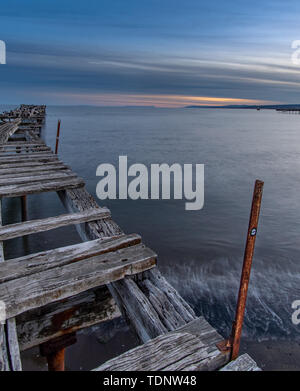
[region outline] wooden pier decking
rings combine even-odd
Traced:
[[[144,245],[140,236],[136,234],[126,235],[112,219],[108,208],[100,208],[92,196],[86,191],[83,180],[61,161],[41,139],[41,130],[45,116],[45,106],[22,105],[18,109],[0,115],[0,161],[0,205],[6,197],[25,197],[31,194],[45,192],[56,192],[67,210],[68,214],[3,226],[0,219],[0,298],[6,305],[6,322],[0,326],[0,370],[22,370],[20,351],[39,345],[48,357],[74,342],[71,336],[80,329],[121,316],[125,318],[143,345],[101,366],[96,370],[160,370],[167,369],[190,370],[217,370],[229,362],[229,353],[221,351],[216,345],[224,339],[202,318],[197,318],[193,310],[159,272],[156,266],[157,258],[156,253]],[[77,244],[5,261],[3,246],[4,241],[53,229],[74,224],[82,241]]]

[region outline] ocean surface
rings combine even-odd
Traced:
[[[117,168],[119,155],[127,155],[129,164],[142,163],[149,167],[154,163],[205,163],[205,207],[198,211],[185,211],[185,200],[106,200],[97,202],[110,208],[114,219],[126,233],[141,233],[144,242],[159,254],[159,268],[199,315],[203,315],[223,336],[228,336],[234,314],[248,223],[254,181],[259,178],[265,182],[261,214],[258,230],[242,340],[255,346],[253,356],[263,341],[271,341],[279,346],[293,342],[299,345],[300,327],[292,324],[292,302],[300,299],[300,116],[268,111],[217,109],[111,108],[81,107],[47,107],[46,124],[42,132],[47,144],[54,147],[58,119],[62,120],[59,156],[77,173],[85,179],[88,191],[96,197],[96,167],[102,163],[113,163]],[[78,343],[67,350],[67,369],[90,369],[135,345],[134,337],[123,322],[115,321],[106,326],[96,326],[78,333]],[[78,242],[78,236],[74,228],[65,228],[7,242],[5,249],[6,259]],[[55,193],[30,196],[28,206],[30,219],[54,216],[65,212]],[[4,224],[20,221],[20,199],[6,199],[4,203]],[[36,349],[24,354],[24,369],[45,369],[44,360],[39,357]],[[8,108],[0,105],[1,111]]]

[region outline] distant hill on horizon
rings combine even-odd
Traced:
[[[285,104],[281,105],[234,105],[214,106],[199,106],[195,105],[189,106],[185,106],[185,108],[197,108],[201,109],[208,108],[212,108],[233,109],[296,109],[300,110],[300,104]]]

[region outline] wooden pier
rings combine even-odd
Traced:
[[[277,108],[276,111],[281,113],[292,114],[300,114],[300,107],[294,107],[296,108],[291,107],[289,108]]]
[[[100,206],[84,187],[84,180],[78,176],[54,154],[41,138],[41,131],[46,115],[46,106],[21,105],[18,109],[0,115],[0,208],[6,197],[22,197],[23,222],[2,226],[0,217],[0,300],[5,303],[6,319],[0,326],[0,371],[22,371],[20,352],[39,345],[40,351],[47,358],[49,370],[64,370],[64,348],[76,342],[76,331],[123,315],[141,343],[140,346],[100,366],[97,370],[220,370],[259,370],[249,356],[245,355],[230,363],[230,351],[218,347],[224,339],[207,322],[203,317],[197,318],[193,310],[160,273],[157,267],[157,255],[142,242],[142,238],[137,234],[125,234],[113,220],[108,209]],[[75,225],[81,241],[77,244],[29,255],[14,259],[5,260],[3,244],[6,240],[55,229],[67,225]],[[38,220],[26,221],[26,197],[40,192],[56,192],[66,209],[66,214]]]

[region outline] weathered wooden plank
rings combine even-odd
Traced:
[[[4,254],[3,241],[0,240],[0,264],[4,262]],[[2,224],[2,199],[0,196],[0,229],[1,229],[3,225]]]
[[[19,153],[26,153],[30,152],[34,153],[40,151],[44,152],[45,151],[51,151],[51,148],[45,145],[39,144],[41,145],[33,146],[27,145],[23,145],[20,143],[13,143],[17,145],[5,144],[1,145],[1,149],[0,150],[1,156],[6,156],[10,154]]]
[[[9,348],[9,352],[11,368],[12,371],[22,371],[22,366],[20,354],[20,350],[19,345],[15,318],[9,318],[11,319],[7,319],[7,343]]]
[[[184,371],[189,370],[198,371],[219,369],[223,365],[229,360],[229,353],[226,354],[219,351],[215,344],[222,340],[222,337],[208,324],[203,317],[201,317],[174,331],[160,336],[109,361],[94,370],[99,371],[162,371],[177,370]],[[211,338],[206,338],[208,333]]]
[[[23,222],[0,227],[0,241],[12,239],[18,237],[36,233],[46,231],[73,224],[77,224],[96,220],[105,218],[110,216],[110,211],[106,208],[96,208],[94,209],[90,209],[83,212],[79,212],[71,214],[65,214],[58,216],[42,219],[27,221]]]
[[[244,354],[240,356],[235,360],[230,362],[222,368],[221,367],[220,371],[261,371],[261,368],[259,368],[256,362],[247,354]]]
[[[145,342],[150,340],[153,335],[158,335],[165,334],[168,330],[161,320],[148,299],[138,287],[132,279],[125,279],[116,284],[110,284],[109,288],[123,315],[127,320],[141,341]]]
[[[27,147],[31,148],[47,146],[43,140],[41,138],[40,141],[34,143],[30,141],[9,141],[4,144],[3,143],[3,147],[9,147],[13,148],[18,147]]]
[[[156,254],[151,250],[147,248],[144,245],[140,244],[132,247],[122,249],[115,252],[100,255],[70,264],[41,272],[31,275],[6,282],[0,285],[0,299],[6,303],[7,318],[13,317],[31,309],[37,308],[58,300],[64,299],[98,286],[104,285],[123,278],[128,275],[136,274],[142,270],[150,269],[156,265]]]
[[[37,175],[24,176],[14,177],[16,176],[3,178],[2,178],[0,174],[0,187],[3,186],[22,184],[31,184],[36,182],[41,183],[45,181],[55,180],[68,178],[76,178],[79,176],[70,170],[66,171],[64,171],[52,173],[47,172],[43,174]]]
[[[186,324],[185,320],[177,312],[172,304],[168,299],[167,296],[148,279],[145,279],[142,289],[145,295],[148,299],[156,311],[161,321],[165,326],[169,330],[174,330],[183,325]]]
[[[44,151],[42,150],[36,150],[38,151],[32,150],[27,152],[21,150],[22,153],[18,153],[15,151],[11,151],[9,152],[1,150],[0,154],[0,161],[4,161],[2,162],[13,160],[16,158],[25,160],[30,160],[31,158],[48,157],[57,156],[51,151],[50,147]]]
[[[40,170],[40,171],[47,170],[48,166],[56,169],[63,168],[70,168],[59,160],[56,161],[43,163],[39,162],[35,162],[17,163],[9,164],[2,166],[0,166],[0,174],[5,173],[12,173],[17,172],[15,173],[21,172],[26,169],[27,171],[27,169],[35,171]]]
[[[149,279],[155,287],[162,291],[167,297],[170,302],[174,307],[176,311],[185,321],[185,322],[189,322],[196,318],[195,312],[188,304],[179,294],[168,282],[162,275],[157,268],[155,270],[151,270],[144,272],[142,278],[138,280],[139,286],[143,287],[143,281]]]
[[[83,241],[85,241],[102,238],[112,237],[121,235],[123,232],[118,226],[110,217],[106,219],[88,223],[84,225],[76,225],[77,232]],[[87,192],[85,188],[77,189],[59,191],[58,194],[61,200],[67,211],[71,213],[80,211],[84,211],[91,208],[99,208],[99,206],[93,197]]]
[[[14,163],[19,163],[17,164],[24,163],[34,163],[32,162],[41,163],[47,163],[51,162],[58,161],[58,157],[55,155],[51,155],[47,156],[45,154],[44,157],[40,156],[33,156],[29,158],[30,157],[22,156],[17,156],[16,154],[16,157],[7,159],[0,159],[0,163],[2,167],[13,164]]]
[[[11,156],[8,156],[0,157],[0,164],[9,164],[13,162],[35,161],[39,161],[52,160],[50,159],[56,160],[58,159],[57,155],[47,152],[43,153],[37,153],[19,154],[15,154]]]
[[[31,274],[48,270],[58,267],[62,267],[70,263],[72,263],[95,256],[119,250],[128,247],[136,245],[141,243],[141,237],[135,233],[130,235],[124,235],[118,238],[109,238],[106,240],[95,240],[74,245],[59,248],[25,256],[18,258],[12,259],[0,266],[0,284],[11,280],[27,276]]]
[[[54,338],[83,329],[88,327],[120,317],[121,313],[106,286],[95,288],[72,297],[67,300],[60,301],[26,312],[16,317],[19,342],[21,351],[31,348]]]
[[[0,324],[0,372],[3,371],[8,371],[10,370],[10,366],[7,349],[6,337],[5,328],[4,324]]]
[[[42,175],[43,176],[47,175],[48,173],[51,175],[58,173],[74,173],[70,169],[63,166],[63,165],[61,166],[54,166],[42,167],[44,166],[33,168],[29,168],[17,169],[17,171],[12,170],[14,169],[2,170],[0,168],[0,180],[4,179],[5,178],[11,178],[12,176],[15,178],[22,178],[28,176],[34,176],[34,177]]]
[[[33,153],[37,151],[52,151],[50,147],[49,147],[45,144],[34,144],[30,145],[23,142],[14,142],[12,143],[6,143],[1,145],[1,155],[7,156],[5,155],[8,153],[12,153],[16,151],[16,150],[21,151],[29,151]]]
[[[30,154],[34,154],[36,156],[41,156],[42,153],[47,153],[51,152],[51,149],[50,148],[28,149],[30,148],[24,149],[25,148],[20,149],[19,147],[16,147],[15,150],[10,150],[4,149],[0,150],[0,158],[13,157],[21,157],[26,156],[27,158]]]
[[[7,123],[3,125],[0,126],[0,144],[2,144],[6,142],[11,135],[17,130],[19,125],[22,122],[19,119],[11,123]]]
[[[7,349],[5,323],[4,319],[0,319],[0,372],[3,371],[9,371],[10,367]],[[0,241],[0,264],[4,263],[4,261],[3,242]],[[0,228],[2,225],[2,201],[0,196]]]
[[[7,319],[6,320],[0,319],[0,370],[6,371],[10,370],[17,371],[21,371],[22,367],[16,327],[15,318]],[[3,247],[3,243],[4,242],[0,241],[0,267],[5,264]],[[0,229],[2,225],[2,201],[0,197]],[[2,301],[7,305],[6,304],[5,300]]]
[[[84,186],[84,182],[82,178],[75,178],[56,180],[41,182],[36,184],[24,185],[18,185],[0,186],[0,196],[5,197],[14,197],[31,194],[52,191],[57,191],[66,189],[71,188],[78,188]]]

